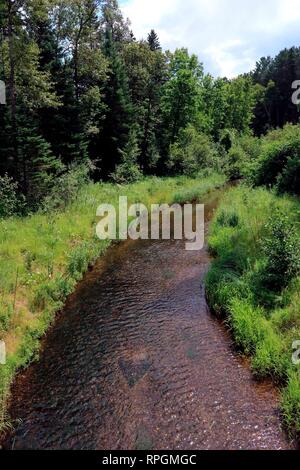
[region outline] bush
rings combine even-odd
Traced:
[[[88,161],[71,165],[66,172],[56,179],[51,189],[48,194],[44,199],[42,205],[42,211],[46,212],[58,209],[61,210],[65,208],[69,204],[74,201],[78,193],[79,189],[89,182],[89,176],[93,168],[91,163]]]
[[[300,238],[292,223],[287,216],[277,211],[266,226],[267,233],[262,239],[262,247],[267,261],[265,266],[264,279],[264,283],[270,290],[280,291],[289,284],[290,281],[300,273]]]
[[[231,180],[235,180],[240,179],[243,175],[243,169],[245,165],[247,158],[247,156],[243,149],[239,146],[232,146],[228,153],[228,166],[226,172],[226,173],[229,177]]]
[[[115,171],[111,176],[114,182],[118,184],[126,184],[133,183],[139,181],[142,177],[143,176],[141,171],[138,165],[134,163],[128,162],[123,162],[123,163],[117,166]]]
[[[279,177],[277,183],[277,189],[279,193],[289,192],[293,194],[300,195],[300,156],[298,155],[293,158],[288,158],[287,164],[282,173]]]
[[[251,178],[256,185],[265,185],[277,188],[279,192],[287,192],[299,194],[300,180],[300,162],[299,158],[300,154],[300,125],[295,126],[287,125],[282,129],[270,132],[262,140],[262,152],[257,165],[252,171]]]
[[[0,175],[0,218],[8,217],[12,215],[17,212],[18,208],[18,200],[17,193],[18,185],[6,173],[2,178]]]
[[[239,215],[235,212],[234,211],[230,212],[223,210],[218,214],[216,221],[216,223],[222,227],[231,227],[236,228],[239,224]]]
[[[299,372],[293,371],[290,375],[289,379],[288,384],[283,394],[282,407],[284,417],[289,429],[294,429],[300,435],[300,376]]]
[[[268,145],[265,150],[259,167],[258,172],[256,179],[256,184],[261,185],[265,185],[272,186],[276,185],[278,177],[282,174],[283,171],[286,166],[289,159],[297,157],[300,151],[300,138],[298,141],[288,142],[280,143],[282,142],[275,142]]]
[[[128,142],[125,147],[124,150],[120,150],[121,158],[121,163],[116,167],[115,171],[111,176],[113,181],[118,184],[127,184],[136,182],[140,180],[143,175],[139,166],[137,162],[140,153],[139,149],[136,135],[136,131],[133,129],[130,134]]]
[[[73,291],[75,282],[71,278],[63,277],[60,273],[56,278],[46,281],[40,284],[35,290],[32,304],[32,308],[36,311],[37,310],[44,310],[49,304],[56,303],[57,307],[55,308],[57,309],[63,305],[63,302],[69,294]]]
[[[256,163],[261,152],[261,143],[260,139],[249,134],[239,135],[235,130],[225,129],[222,134],[219,142],[225,153],[226,169],[226,173],[231,180],[239,179],[244,177],[248,177],[253,167],[255,167]]]
[[[262,143],[260,139],[251,135],[245,134],[238,138],[238,143],[239,145],[243,150],[246,154],[249,161],[255,162],[259,157],[261,153],[262,145]]]
[[[221,133],[219,141],[220,145],[224,148],[226,152],[230,152],[229,151],[236,142],[237,137],[238,135],[236,130],[234,129],[226,129],[228,128],[221,130]]]
[[[1,301],[0,304],[0,335],[2,332],[6,332],[9,328],[13,313],[13,306],[12,304],[8,304]]]
[[[218,170],[220,165],[218,153],[215,145],[206,134],[200,133],[192,126],[188,126],[186,129],[182,130],[176,143],[170,146],[170,156],[166,166],[172,174],[183,174],[188,176],[192,176],[196,174],[201,170],[205,168],[213,168]]]

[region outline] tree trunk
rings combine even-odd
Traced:
[[[10,112],[12,132],[12,146],[13,150],[14,170],[15,177],[18,181],[19,177],[19,165],[18,152],[17,139],[16,100],[15,68],[14,47],[13,14],[14,16],[13,8],[13,4],[12,0],[7,0],[8,18],[8,25],[7,29],[8,35],[9,57],[9,71],[8,94],[8,103],[10,107]]]

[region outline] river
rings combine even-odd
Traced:
[[[6,438],[5,447],[17,449],[166,449],[287,449],[291,447],[281,428],[278,393],[269,382],[256,383],[246,362],[236,354],[230,337],[223,325],[210,313],[205,298],[204,279],[210,263],[207,247],[200,252],[189,252],[184,249],[184,241],[128,241],[111,247],[79,285],[43,341],[40,360],[18,375],[13,386],[10,413],[16,425],[15,430]],[[216,191],[206,198],[206,228],[223,190]]]

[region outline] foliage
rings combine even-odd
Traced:
[[[243,169],[246,163],[247,157],[246,153],[245,152],[242,148],[241,146],[237,145],[232,147],[231,147],[228,153],[228,159],[227,163],[228,165],[227,169],[227,173],[229,177],[231,180],[235,180],[240,179],[243,175]]]
[[[12,216],[16,212],[18,208],[17,185],[6,173],[2,178],[0,175],[0,218]]]
[[[282,129],[270,132],[262,140],[262,151],[257,163],[253,168],[252,175],[252,180],[258,185],[276,186],[280,192],[290,192],[298,195],[299,189],[298,181],[299,175],[300,130],[300,126],[287,125]]]
[[[207,135],[200,133],[191,125],[181,131],[177,140],[170,148],[170,156],[167,165],[168,169],[174,174],[178,174],[193,175],[205,168],[213,168],[218,169],[218,156],[216,146]]]
[[[288,192],[294,194],[298,196],[300,195],[300,159],[299,154],[294,157],[289,157],[287,161],[286,165],[281,174],[277,180],[277,188],[280,193]]]
[[[264,282],[268,289],[280,291],[289,284],[292,279],[300,274],[300,239],[299,235],[295,229],[292,220],[285,214],[279,211],[275,211],[266,226],[266,233],[262,238],[262,245],[263,253],[266,257],[266,261],[264,277]]]
[[[64,209],[69,204],[75,200],[80,189],[90,181],[90,174],[93,169],[91,162],[87,162],[77,163],[73,164],[56,179],[48,194],[47,194],[42,203],[41,207],[43,211],[47,212],[59,209],[60,210]]]
[[[268,57],[264,57],[257,62],[255,69],[251,75],[255,83],[262,87],[263,93],[257,103],[255,110],[255,118],[253,124],[253,129],[257,135],[264,134],[271,129],[281,128],[287,123],[297,124],[299,121],[299,109],[291,100],[292,91],[291,86],[294,81],[298,77],[300,64],[299,55],[300,48],[296,47],[280,51],[275,58]]]
[[[167,147],[175,142],[181,130],[196,122],[199,103],[200,83],[199,81],[203,75],[203,68],[195,55],[189,56],[187,49],[177,49],[174,54],[169,53],[169,75],[168,79],[164,85],[162,91],[161,110],[164,129],[164,136]]]
[[[20,162],[22,162],[22,177],[20,180],[29,207],[33,209],[37,209],[54,185],[57,178],[63,170],[64,166],[61,161],[52,154],[49,144],[40,136],[36,135],[31,135],[30,129],[24,127],[19,138],[21,146],[22,152],[20,156]]]
[[[105,55],[110,64],[108,79],[105,90],[105,97],[104,101],[105,109],[105,115],[102,120],[102,132],[99,136],[97,144],[95,157],[100,157],[100,168],[102,173],[106,176],[111,173],[119,162],[120,149],[122,151],[128,142],[131,125],[133,124],[132,117],[133,110],[130,95],[128,79],[123,58],[119,55],[115,44],[112,39],[113,35],[112,30],[107,30],[106,33],[104,48]]]
[[[139,155],[139,148],[137,143],[136,132],[132,131],[129,138],[128,142],[125,147],[123,151],[121,151],[121,163],[117,166],[115,171],[112,175],[112,180],[119,184],[134,183],[142,178],[142,173],[137,163]]]
[[[240,135],[248,132],[253,120],[255,106],[260,96],[259,89],[255,86],[250,78],[242,76],[231,80],[218,78],[214,79],[209,75],[205,75],[201,81],[200,96],[200,105],[198,119],[199,124],[204,132],[211,134],[216,141],[222,138],[223,131],[226,129],[235,131]]]
[[[152,51],[156,51],[161,50],[160,41],[159,43],[159,38],[155,31],[152,29],[149,34],[148,37],[147,41],[150,49]]]

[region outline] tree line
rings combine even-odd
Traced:
[[[64,179],[72,175],[71,182],[91,172],[96,181],[111,179],[118,183],[133,181],[144,175],[156,174],[193,173],[207,166],[222,167],[222,149],[230,149],[230,132],[264,134],[271,128],[281,127],[287,122],[297,123],[299,119],[298,108],[291,103],[291,84],[300,74],[300,49],[283,50],[275,59],[263,58],[258,62],[254,71],[234,79],[214,78],[205,72],[197,56],[189,53],[186,48],[163,52],[155,30],[150,31],[147,39],[137,41],[132,32],[130,22],[124,18],[116,0],[2,0],[0,4],[0,79],[6,83],[7,106],[0,106],[0,173],[3,185],[16,184],[27,208],[35,209],[57,183],[67,191],[63,184]]]

